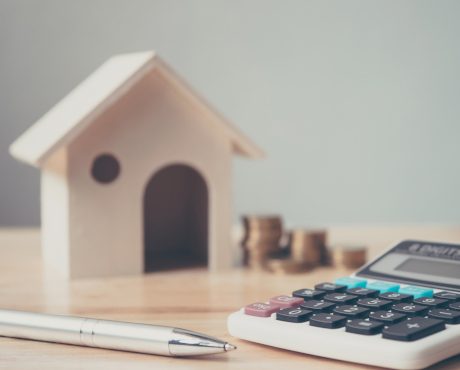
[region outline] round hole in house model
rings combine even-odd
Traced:
[[[120,172],[120,164],[116,157],[111,154],[101,154],[94,159],[91,170],[91,175],[96,181],[100,183],[107,184],[113,182],[119,176]]]

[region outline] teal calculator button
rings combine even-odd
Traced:
[[[433,295],[433,290],[428,288],[421,287],[415,286],[406,286],[400,288],[399,293],[414,295],[414,298],[429,297],[431,298]]]
[[[355,288],[362,288],[366,287],[367,281],[367,280],[357,278],[349,277],[340,277],[342,278],[338,278],[335,280],[335,284],[342,285],[346,285],[348,289]]]
[[[399,290],[400,286],[399,284],[392,283],[380,281],[373,281],[375,282],[368,283],[367,286],[368,289],[372,289],[379,290],[381,294],[382,293],[391,292],[396,292]]]

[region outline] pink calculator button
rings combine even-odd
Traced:
[[[272,298],[269,300],[270,304],[280,306],[278,307],[284,308],[288,308],[296,306],[298,306],[305,301],[304,300],[303,298],[294,297],[285,295],[281,295]]]
[[[280,305],[275,305],[264,303],[257,302],[249,305],[245,307],[244,312],[249,315],[263,317],[267,317],[271,316],[271,314],[279,310],[280,309]]]

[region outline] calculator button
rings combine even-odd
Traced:
[[[245,314],[253,316],[264,317],[270,317],[274,312],[278,311],[280,307],[276,305],[268,304],[259,302],[248,305],[244,309]]]
[[[401,287],[399,290],[400,293],[409,294],[413,296],[414,298],[427,297],[432,297],[433,295],[433,289],[426,288],[414,286],[404,286],[406,287]]]
[[[346,325],[346,331],[352,333],[360,334],[365,335],[374,335],[380,333],[384,327],[384,324],[379,322],[371,321],[357,319],[349,321]]]
[[[379,293],[379,291],[374,289],[362,288],[353,288],[346,290],[346,294],[347,293],[359,296],[360,298],[371,297],[376,297]]]
[[[401,313],[396,312],[384,311],[377,311],[369,314],[369,319],[373,319],[374,320],[385,323],[386,325],[390,325],[395,324],[404,320],[408,317],[407,316]]]
[[[315,313],[322,312],[328,312],[332,310],[335,306],[333,303],[321,301],[314,300],[310,300],[302,303],[301,306],[303,308],[314,311]]]
[[[369,309],[364,308],[350,305],[341,305],[343,306],[338,306],[333,309],[333,312],[351,318],[360,318],[365,316],[369,313]]]
[[[449,301],[445,299],[436,298],[420,297],[422,298],[417,298],[413,301],[415,304],[419,304],[428,306],[431,308],[436,308],[443,307],[447,306],[447,305]]]
[[[305,301],[301,298],[284,295],[280,295],[272,298],[269,301],[270,304],[280,306],[278,307],[285,308],[297,306],[298,306]]]
[[[385,309],[391,305],[393,303],[390,301],[378,298],[362,298],[364,299],[359,299],[357,302],[358,306],[359,306],[372,309],[381,310]]]
[[[302,308],[285,308],[283,309],[282,309],[276,313],[276,319],[282,321],[297,323],[300,323],[308,321],[308,320],[311,315],[313,311],[304,309]]]
[[[390,300],[394,302],[408,302],[412,301],[413,297],[412,295],[399,293],[397,292],[387,292],[379,295],[379,297],[385,299]]]
[[[456,293],[452,292],[441,291],[441,292],[434,293],[434,297],[442,299],[446,299],[454,302],[460,300],[460,293]]]
[[[367,288],[379,290],[381,292],[379,293],[393,292],[397,292],[399,289],[399,284],[392,283],[380,281],[375,281],[371,283],[368,282],[367,287]]]
[[[330,313],[321,313],[311,316],[310,321],[310,325],[312,326],[332,329],[337,328],[344,327],[347,321],[347,318],[343,316]]]
[[[346,285],[337,284],[329,283],[323,283],[315,285],[315,289],[317,290],[321,290],[329,292],[343,292],[347,288]]]
[[[460,302],[453,302],[455,303],[451,303],[449,306],[449,308],[455,310],[459,310],[460,312]]]
[[[408,315],[409,317],[416,316],[421,316],[426,314],[428,310],[428,307],[411,303],[397,303],[399,304],[395,304],[390,308],[394,311]]]
[[[352,295],[344,293],[332,293],[324,296],[323,300],[335,303],[346,304],[354,303],[357,299],[357,296]]]
[[[414,318],[406,320],[402,322],[395,325],[390,326],[384,329],[382,333],[383,338],[402,341],[413,341],[430,335],[436,333],[445,329],[445,323],[441,320],[419,317],[414,317]]]
[[[437,309],[433,309],[428,312],[428,316],[435,319],[440,319],[444,320],[447,324],[459,324],[460,322],[460,311],[457,311],[446,308],[439,308]]]
[[[340,277],[342,278],[338,278],[335,280],[335,284],[342,285],[346,285],[348,289],[352,288],[356,288],[360,287],[363,288],[367,285],[367,280],[357,278],[349,277]]]
[[[293,292],[292,293],[293,296],[297,297],[302,298],[305,300],[314,299],[318,300],[322,298],[326,293],[325,291],[320,291],[312,289],[301,289]]]

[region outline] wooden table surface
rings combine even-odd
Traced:
[[[79,315],[101,318],[175,326],[203,332],[227,340],[239,347],[236,351],[224,354],[192,359],[180,359],[66,345],[44,343],[6,338],[0,338],[0,369],[7,369],[147,369],[278,369],[367,369],[371,367],[305,355],[251,343],[230,337],[226,329],[226,318],[228,314],[248,303],[291,291],[298,288],[311,286],[320,281],[326,281],[350,272],[330,267],[317,269],[307,274],[285,276],[258,274],[240,270],[217,274],[211,274],[202,269],[164,272],[138,276],[103,279],[88,279],[70,282],[46,276],[41,265],[38,230],[2,230],[0,234],[0,307],[4,308],[53,313]],[[437,370],[460,370],[460,355],[432,367]]]

